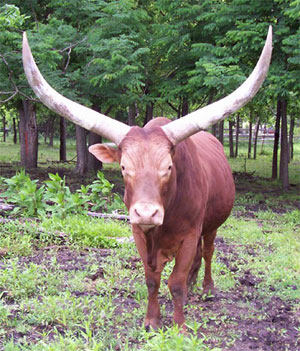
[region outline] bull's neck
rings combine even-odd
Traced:
[[[169,205],[165,209],[165,220],[164,224],[168,226],[174,227],[174,222],[179,221],[183,218],[186,219],[190,219],[191,214],[197,214],[199,207],[204,207],[203,203],[206,197],[206,194],[203,177],[198,176],[204,172],[203,166],[199,161],[197,148],[192,140],[189,139],[182,142],[177,146],[175,158],[174,158],[176,170],[176,184],[174,193],[172,193]],[[197,194],[195,193],[195,189],[197,189]]]
[[[149,232],[145,234],[147,251],[147,263],[150,268],[154,271],[156,270],[157,266],[157,253],[159,246],[159,239],[158,232],[157,228],[150,230]]]

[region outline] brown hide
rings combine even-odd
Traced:
[[[158,327],[160,315],[157,297],[161,273],[166,262],[175,258],[175,266],[168,283],[174,302],[174,321],[180,325],[184,325],[183,305],[187,296],[187,284],[195,282],[201,262],[201,257],[205,258],[205,275],[203,283],[203,287],[206,292],[213,289],[213,281],[211,277],[211,260],[214,248],[213,244],[217,228],[227,219],[233,206],[235,190],[230,167],[226,159],[222,146],[217,139],[207,132],[200,132],[180,143],[175,148],[166,136],[160,126],[167,124],[169,120],[162,118],[158,118],[151,121],[143,128],[133,127],[123,140],[118,150],[113,151],[105,146],[97,146],[102,150],[97,158],[108,161],[119,160],[125,183],[125,192],[124,201],[130,213],[134,238],[140,255],[143,261],[149,296],[148,309],[145,321],[146,327]]]

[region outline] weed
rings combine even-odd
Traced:
[[[46,205],[43,198],[44,192],[44,186],[37,188],[37,180],[31,180],[29,176],[23,170],[11,178],[5,179],[2,181],[6,184],[7,190],[0,196],[9,198],[9,202],[10,202],[16,205],[13,210],[13,214],[17,214],[21,212],[27,216],[34,216],[44,214],[46,209]]]
[[[6,199],[8,203],[16,204],[12,214],[17,214],[21,213],[25,216],[43,216],[49,213],[58,217],[63,218],[72,213],[86,213],[89,206],[93,210],[101,210],[109,213],[118,210],[126,213],[125,205],[119,195],[112,192],[114,185],[107,180],[102,172],[97,172],[97,179],[88,186],[83,186],[74,193],[71,192],[70,188],[66,185],[66,181],[65,177],[61,178],[57,173],[53,174],[49,173],[49,180],[46,180],[42,186],[38,187],[38,180],[31,180],[29,176],[23,170],[11,178],[2,178],[2,183],[5,184],[6,190],[0,196]]]
[[[86,209],[86,199],[78,193],[72,194],[69,187],[66,186],[66,182],[65,177],[61,178],[58,174],[49,174],[50,180],[45,181],[46,187],[44,200],[49,201],[54,203],[54,206],[49,206],[48,209],[51,213],[64,219],[68,213],[75,213],[84,212]]]

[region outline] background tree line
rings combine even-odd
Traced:
[[[8,121],[17,139],[18,134],[21,147],[21,164],[26,168],[36,167],[38,154],[38,126],[51,140],[54,130],[58,130],[60,137],[60,161],[66,161],[66,133],[77,136],[77,172],[83,174],[100,166],[87,151],[87,145],[99,142],[101,138],[79,127],[70,125],[37,102],[25,79],[21,61],[21,37],[23,30],[27,31],[34,56],[43,74],[53,87],[68,97],[129,124],[143,125],[155,116],[180,117],[195,109],[210,103],[228,94],[244,81],[255,65],[260,53],[270,24],[274,31],[274,47],[271,68],[264,86],[252,102],[229,120],[229,135],[231,142],[231,156],[235,156],[232,139],[234,123],[237,131],[242,121],[248,121],[251,128],[269,122],[275,126],[272,178],[280,177],[284,187],[288,187],[288,163],[293,154],[293,132],[296,121],[299,117],[300,53],[300,0],[278,0],[255,1],[237,0],[224,1],[218,0],[195,1],[191,0],[119,0],[115,1],[89,0],[10,0],[0,7],[0,109],[4,131]],[[221,123],[212,130],[222,139],[225,124]],[[249,142],[249,155],[251,158],[251,142]],[[280,172],[276,169],[280,158]],[[278,158],[278,146],[282,150]]]

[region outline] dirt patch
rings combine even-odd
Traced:
[[[259,291],[259,285],[263,279],[252,274],[250,270],[239,271],[239,274],[235,277],[238,283],[234,289],[228,292],[220,292],[209,302],[211,310],[212,308],[217,314],[225,308],[227,314],[219,316],[221,320],[226,317],[235,323],[231,324],[231,331],[236,333],[237,337],[235,343],[228,348],[224,342],[223,349],[235,351],[241,350],[245,351],[250,350],[270,350],[274,351],[285,350],[296,350],[300,349],[300,335],[299,330],[300,324],[300,320],[294,307],[300,300],[292,302],[283,301],[280,297],[273,295],[269,297],[262,297]],[[227,244],[221,237],[216,239],[216,247],[219,253],[218,259],[222,261],[232,273],[236,273],[239,265],[245,263],[235,251],[233,247]],[[250,247],[242,248],[251,255],[255,256],[255,251]],[[275,287],[270,287],[270,291],[275,291]],[[222,327],[220,331],[222,334]]]
[[[271,296],[268,301],[259,294],[259,285],[261,279],[248,270],[244,271],[239,270],[236,287],[232,290],[219,292],[204,299],[199,290],[190,293],[187,313],[188,319],[197,321],[203,326],[199,331],[199,338],[206,334],[208,346],[214,347],[214,335],[222,339],[222,350],[240,351],[257,350],[271,351],[290,350],[296,351],[300,348],[299,332],[300,321],[294,310],[292,303],[284,301],[275,295]],[[71,294],[77,298],[98,296],[102,294],[95,287],[97,281],[105,279],[105,272],[102,266],[106,259],[115,252],[107,249],[77,250],[72,250],[66,247],[49,247],[38,250],[32,255],[27,257],[19,257],[19,265],[39,264],[45,272],[53,269],[53,259],[55,259],[56,268],[68,273],[75,271],[88,271],[92,263],[99,266],[97,272],[86,277],[86,287],[84,291],[73,290]],[[123,285],[114,287],[110,293],[114,307],[114,318],[126,314],[132,317],[137,308],[142,308],[134,297],[136,292],[132,286],[132,293],[125,292]],[[46,331],[50,342],[52,338],[54,329],[63,335],[67,332],[67,327],[60,324],[34,325],[29,333],[22,333],[13,328],[6,330],[6,340],[12,339],[16,342],[25,337],[28,343],[36,343]],[[227,244],[222,238],[217,238],[216,245],[219,254],[217,259],[222,261],[231,272],[236,272],[239,258],[233,248]],[[160,304],[166,307],[161,321],[164,326],[171,326],[173,309],[171,299],[167,296],[159,296]],[[17,306],[11,312],[10,318],[18,319],[20,311],[18,307],[18,302],[13,300],[2,291],[2,299],[5,304]],[[130,271],[129,275],[135,273],[139,258],[133,257],[123,264],[125,268]],[[121,324],[112,325],[111,335],[117,335],[124,326],[121,318]],[[128,341],[132,344],[138,344],[139,340],[132,338]],[[143,321],[140,317],[136,322],[143,328]],[[97,333],[98,325],[94,325],[93,333]],[[88,319],[89,312],[87,309],[86,314]]]

